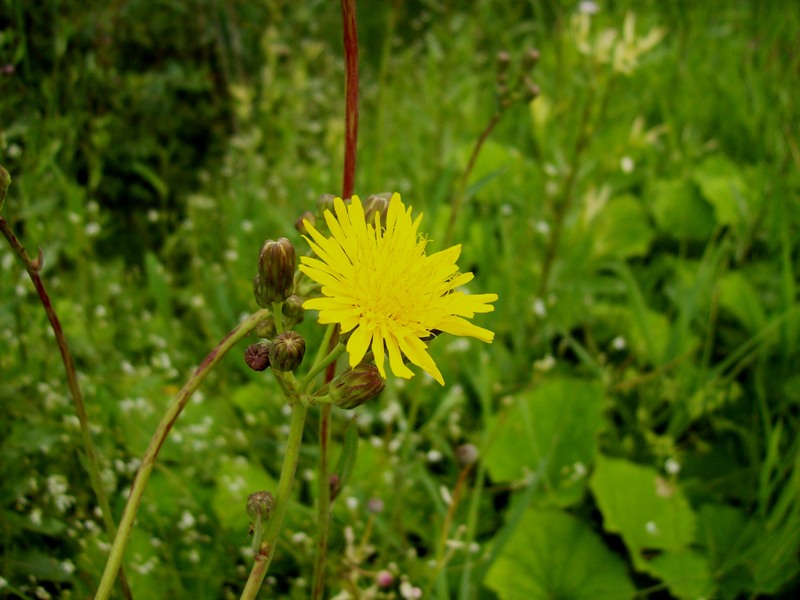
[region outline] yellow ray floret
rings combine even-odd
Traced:
[[[319,322],[325,324],[338,323],[343,333],[352,332],[347,342],[350,366],[356,366],[371,349],[376,365],[384,379],[386,354],[392,371],[398,377],[409,378],[414,374],[404,363],[404,357],[443,384],[442,375],[427,350],[426,340],[437,331],[476,338],[491,343],[495,334],[468,321],[477,313],[491,312],[498,296],[494,294],[471,295],[455,289],[473,279],[472,273],[459,273],[456,263],[462,246],[455,246],[428,256],[425,252],[427,240],[417,233],[422,214],[412,221],[411,208],[403,204],[398,193],[391,197],[383,228],[377,213],[374,222],[367,223],[361,200],[355,195],[347,206],[339,197],[334,200],[334,212],[326,211],[325,219],[332,236],[326,238],[308,222],[303,222],[309,234],[306,238],[317,258],[301,257],[300,271],[321,285],[322,297],[306,300],[303,308],[319,310]]]

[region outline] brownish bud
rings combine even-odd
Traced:
[[[267,491],[259,491],[249,495],[247,502],[247,511],[249,516],[254,519],[259,516],[262,520],[268,520],[275,505],[275,500],[271,493]]]
[[[269,355],[271,342],[267,341],[262,341],[248,346],[245,351],[245,361],[248,366],[255,371],[265,371],[270,365],[270,360]]]
[[[305,211],[298,219],[295,223],[295,229],[303,235],[310,235],[306,227],[304,222],[307,221],[311,224],[311,226],[316,228],[316,216],[309,211]]]
[[[331,383],[329,394],[335,404],[339,407],[345,409],[353,409],[378,396],[383,390],[385,386],[384,381],[375,365],[362,363],[344,372]]]
[[[290,330],[280,334],[274,339],[270,350],[269,357],[271,366],[275,370],[284,372],[293,371],[299,367],[302,362],[305,351],[305,340],[296,332]]]
[[[510,54],[506,51],[501,51],[497,53],[495,61],[496,63],[496,70],[500,73],[504,73],[508,68],[510,64],[511,60]]]
[[[258,266],[258,273],[254,281],[254,291],[257,303],[262,307],[269,307],[275,302],[282,302],[291,294],[297,262],[295,250],[291,242],[286,238],[281,238],[277,241],[267,240],[261,248]]]
[[[378,194],[370,195],[363,204],[365,215],[365,222],[369,224],[374,224],[376,214],[379,215],[381,227],[385,226],[388,209],[392,195],[391,193],[384,193],[382,194]]]
[[[523,86],[522,97],[524,102],[530,102],[540,95],[541,91],[539,87],[534,83],[530,77],[525,76],[522,81]]]
[[[532,48],[527,50],[523,54],[521,64],[523,70],[528,71],[534,68],[538,62],[540,57],[538,50]]]

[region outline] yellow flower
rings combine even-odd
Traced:
[[[425,252],[427,240],[417,232],[422,215],[411,221],[411,207],[405,207],[398,194],[393,194],[385,218],[385,228],[380,227],[380,216],[376,213],[374,223],[366,223],[362,202],[355,195],[348,206],[338,197],[334,202],[335,215],[326,210],[325,218],[332,235],[326,238],[307,221],[303,221],[310,236],[305,238],[318,258],[301,257],[301,271],[320,285],[323,296],[305,301],[304,308],[319,310],[319,323],[338,323],[343,333],[352,332],[347,343],[350,367],[357,365],[371,348],[378,371],[385,378],[384,360],[387,352],[392,372],[399,377],[410,378],[414,373],[404,364],[403,356],[427,372],[443,386],[443,377],[427,350],[426,340],[440,331],[462,336],[474,337],[490,344],[494,337],[494,333],[467,321],[477,313],[491,312],[498,296],[494,294],[468,294],[455,289],[473,280],[473,273],[459,273],[456,263],[462,246],[455,246],[428,256]]]

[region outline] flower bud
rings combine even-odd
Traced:
[[[380,588],[386,588],[393,584],[394,578],[391,572],[385,569],[378,572],[376,576],[376,582]]]
[[[392,196],[392,193],[378,194],[370,195],[363,204],[365,215],[365,222],[374,225],[375,215],[378,214],[380,218],[381,227],[385,225],[391,196]]]
[[[333,212],[334,208],[334,201],[336,196],[329,194],[323,194],[319,196],[317,202],[317,206],[319,214],[323,215],[327,209]]]
[[[297,220],[295,223],[295,227],[297,231],[304,235],[308,235],[308,231],[303,221],[307,221],[316,228],[316,218],[314,214],[309,211],[305,211]]]
[[[266,491],[259,491],[253,493],[248,496],[247,505],[247,511],[249,516],[254,519],[257,517],[261,517],[261,519],[265,520],[269,519],[271,513],[274,508],[275,502],[274,498],[270,492]]]
[[[294,323],[302,322],[305,311],[302,306],[304,300],[299,296],[293,294],[286,299],[283,309],[283,314]]]
[[[459,463],[464,466],[473,464],[479,459],[479,450],[474,444],[466,443],[456,447],[456,457]]]
[[[291,331],[286,331],[275,338],[270,349],[269,356],[271,366],[275,370],[283,372],[293,371],[299,367],[302,362],[305,351],[305,341],[297,332]]]
[[[540,95],[541,92],[539,87],[534,83],[530,77],[526,76],[522,79],[523,87],[523,100],[526,102],[530,102]]]
[[[538,62],[540,57],[538,50],[531,48],[526,51],[522,57],[521,64],[523,71],[528,71],[534,68]]]
[[[363,404],[379,395],[385,387],[384,381],[375,365],[362,363],[344,372],[332,382],[329,393],[335,404],[344,409],[352,409]]]
[[[269,341],[265,341],[249,345],[246,349],[244,357],[247,365],[254,371],[265,371],[270,365],[269,352],[271,344]]]
[[[270,339],[274,337],[276,333],[276,326],[275,321],[273,317],[268,318],[259,322],[254,331],[255,335],[260,338],[266,338]]]
[[[262,245],[258,266],[258,273],[254,281],[254,291],[256,299],[260,307],[269,307],[274,302],[282,302],[290,295],[294,282],[294,277],[297,264],[295,249],[289,240],[281,237],[278,241],[268,240]]]

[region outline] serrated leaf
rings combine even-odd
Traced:
[[[632,597],[636,590],[628,578],[624,561],[607,548],[600,537],[586,524],[562,511],[551,509],[530,509],[524,516],[486,576],[486,584],[503,600],[550,600],[556,598],[567,598],[574,600],[605,598],[623,599]]]

